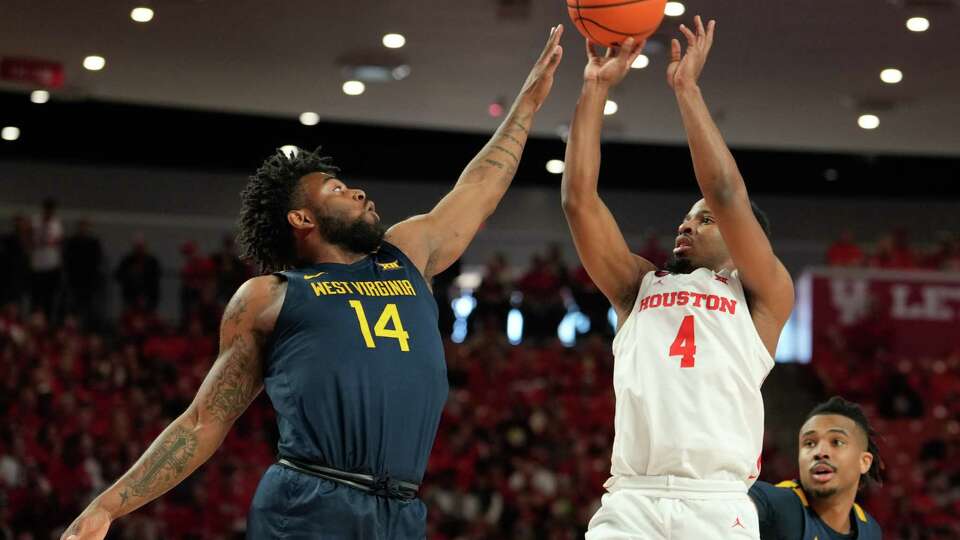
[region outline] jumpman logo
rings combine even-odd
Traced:
[[[745,529],[745,527],[742,523],[740,517],[738,516],[735,522],[731,527],[732,528],[739,526],[740,527]]]

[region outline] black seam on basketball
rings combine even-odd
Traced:
[[[579,12],[579,9],[591,9],[611,7],[615,7],[637,3],[640,3],[649,1],[651,0],[626,0],[612,3],[595,5],[583,6],[579,6],[579,0],[576,6],[568,4],[567,3],[567,7],[570,8],[577,7]]]
[[[599,42],[592,34],[589,29],[586,25],[581,24],[581,27],[585,30],[588,35],[588,40],[594,42]],[[577,20],[583,21],[586,20],[582,16],[580,12],[581,7],[580,6],[580,0],[576,0]]]
[[[609,32],[629,37],[641,34],[651,30],[652,29],[643,29],[639,31],[635,32],[624,32],[610,28],[594,20],[582,17],[577,18],[582,21],[589,22]],[[655,30],[656,26],[652,28]],[[586,28],[586,25],[583,26]],[[589,30],[586,31],[589,33]]]

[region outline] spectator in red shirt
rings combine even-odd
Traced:
[[[905,230],[898,230],[893,233],[886,235],[879,240],[874,254],[871,258],[870,266],[889,269],[912,269],[917,267],[917,257],[907,242]]]
[[[842,267],[859,266],[863,265],[864,261],[864,254],[859,245],[854,242],[851,230],[844,230],[838,239],[833,242],[827,251],[826,257],[826,261],[829,266],[838,266]]]

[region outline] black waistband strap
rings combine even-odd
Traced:
[[[283,465],[295,470],[342,484],[372,494],[385,497],[409,500],[416,497],[420,485],[386,477],[376,477],[372,475],[357,473],[352,473],[288,458],[280,457],[277,462]]]

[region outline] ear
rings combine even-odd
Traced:
[[[287,214],[287,222],[296,230],[311,230],[315,225],[312,216],[306,211],[302,209],[290,210]]]
[[[860,457],[860,470],[861,474],[865,474],[868,472],[872,465],[874,458],[873,454],[869,452],[863,452]]]

